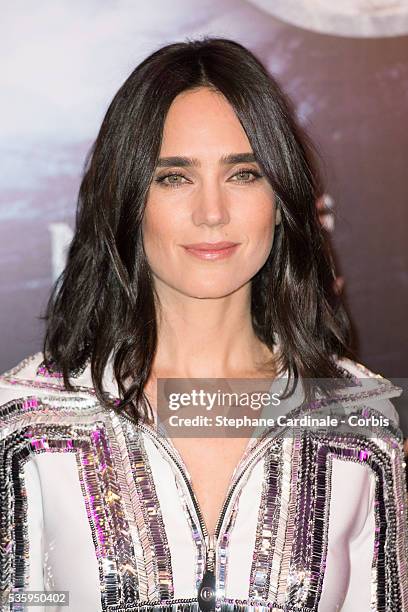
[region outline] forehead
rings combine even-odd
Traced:
[[[233,146],[234,151],[250,151],[251,147],[245,132],[233,108],[223,94],[207,88],[202,88],[181,93],[172,102],[165,120],[162,144],[162,154],[183,153],[191,154],[194,148],[197,155],[221,149],[225,152]],[[171,151],[175,146],[178,150]],[[179,151],[182,147],[185,151]]]

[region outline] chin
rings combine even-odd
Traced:
[[[206,299],[205,298],[211,299],[222,298],[238,290],[241,285],[228,286],[226,282],[220,286],[219,285],[210,287],[191,287],[182,292],[194,298]]]

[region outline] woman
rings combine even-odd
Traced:
[[[87,163],[79,194],[76,230],[65,269],[50,298],[43,354],[31,356],[2,377],[2,557],[1,578],[4,598],[31,589],[69,591],[70,610],[210,610],[395,611],[408,609],[406,500],[403,477],[402,437],[391,399],[402,390],[350,358],[347,317],[333,287],[332,263],[324,244],[315,207],[320,187],[310,145],[295,120],[292,107],[272,77],[250,51],[230,40],[207,38],[165,46],[143,61],[121,87],[111,103]],[[235,437],[166,437],[160,434],[158,379],[207,378],[281,380],[287,378],[285,413],[293,417],[317,413],[339,397],[323,390],[327,403],[313,402],[308,379],[335,379],[348,387],[340,402],[344,414],[381,417],[388,425],[357,433],[271,426],[259,436]]]

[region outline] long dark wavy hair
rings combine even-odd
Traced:
[[[179,93],[205,86],[222,93],[233,108],[246,133],[256,158],[272,187],[281,210],[281,223],[276,227],[273,245],[268,259],[251,281],[251,310],[254,333],[272,351],[276,332],[282,349],[279,361],[279,371],[307,378],[330,378],[342,376],[332,357],[350,356],[350,325],[343,303],[332,287],[335,278],[332,260],[315,204],[323,189],[316,162],[316,149],[296,120],[292,103],[255,55],[239,43],[223,38],[205,37],[167,45],[154,52],[136,67],[113,98],[86,161],[78,198],[75,233],[68,253],[66,266],[51,294],[45,315],[46,327],[43,350],[45,363],[62,371],[66,388],[73,391],[71,375],[89,362],[95,391],[100,401],[128,414],[134,421],[149,420],[149,406],[144,389],[150,373],[158,342],[155,293],[150,269],[144,252],[141,229],[147,195],[159,155],[165,118],[170,106]],[[121,401],[113,406],[103,387],[103,373],[111,357]]]

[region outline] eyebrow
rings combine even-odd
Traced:
[[[183,167],[200,167],[201,163],[197,158],[193,158],[181,156],[173,156],[169,157],[163,157],[158,160],[157,167],[168,167],[172,166]],[[255,155],[251,152],[246,153],[231,154],[220,157],[220,163],[223,165],[231,165],[239,163],[247,163],[256,162]]]

